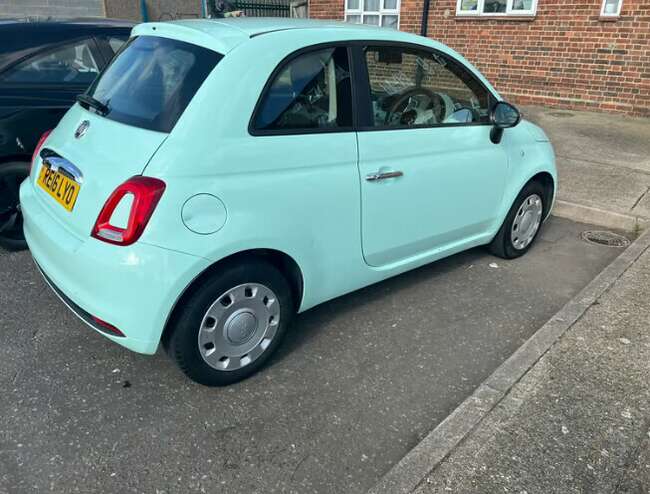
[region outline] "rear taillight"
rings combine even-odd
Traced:
[[[135,176],[120,185],[110,196],[104,205],[98,217],[91,233],[92,237],[112,244],[124,246],[131,245],[140,238],[148,222],[166,187],[163,181],[151,177]],[[123,200],[127,201],[130,194],[131,204],[126,227],[118,226],[111,224],[111,220],[117,208]]]
[[[52,129],[50,129],[43,133],[40,138],[37,144],[33,153],[31,162],[30,166],[30,170],[31,172],[31,167],[33,167],[34,162],[39,154],[45,142],[45,141],[52,131]]]

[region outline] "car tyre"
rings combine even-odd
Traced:
[[[193,381],[208,386],[222,386],[232,384],[250,376],[263,366],[278,347],[293,318],[295,310],[290,287],[285,277],[275,266],[260,260],[251,260],[244,263],[226,265],[195,288],[170,323],[169,337],[164,340],[165,347],[182,371]]]
[[[25,162],[8,162],[10,163],[0,164],[0,247],[13,251],[25,250],[27,247],[22,228],[22,215],[19,208],[19,187],[22,181],[29,176],[30,170],[30,164]]]
[[[536,181],[532,181],[527,184],[518,195],[510,209],[499,231],[487,248],[492,254],[505,259],[513,259],[524,255],[535,242],[546,214],[548,206],[545,202],[547,197],[543,185]]]

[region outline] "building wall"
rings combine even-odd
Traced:
[[[0,0],[0,17],[15,17],[19,18],[30,17],[85,17],[104,16],[103,4],[103,0]]]
[[[159,21],[180,19],[195,18],[201,17],[201,0],[146,0],[148,21]],[[142,21],[140,0],[104,0],[107,17],[116,18],[128,19],[136,21]]]
[[[565,108],[620,112],[650,117],[650,0],[624,0],[621,16],[616,22],[599,20],[602,0],[539,0],[536,18],[504,19],[459,18],[455,16],[456,0],[431,0],[428,35],[447,44],[461,53],[479,68],[505,97],[517,103],[540,104]],[[420,28],[422,4],[421,0],[402,0],[400,29],[418,33]],[[310,0],[310,17],[343,19],[343,0]]]

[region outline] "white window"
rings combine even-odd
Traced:
[[[345,0],[345,21],[351,23],[375,25],[396,29],[399,27],[399,22],[400,0]]]
[[[537,4],[537,0],[457,0],[457,15],[469,16],[473,15],[516,16],[532,16],[536,14]]]
[[[601,16],[610,17],[614,17],[619,16],[621,11],[623,0],[603,0],[601,12]]]

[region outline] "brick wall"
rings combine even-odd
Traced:
[[[315,19],[327,19],[344,20],[344,0],[309,0],[308,9],[309,17]]]
[[[406,90],[410,89],[416,84],[416,80],[420,77],[420,83],[423,88],[436,92],[441,92],[456,100],[465,102],[469,104],[473,97],[477,96],[481,99],[480,103],[487,109],[487,93],[484,98],[474,92],[448,67],[433,58],[419,56],[415,53],[405,52],[401,53],[401,61],[397,63],[385,63],[376,59],[376,51],[369,50],[367,57],[367,64],[371,91],[392,95],[399,94]]]
[[[201,0],[146,0],[148,21],[161,21],[179,19],[197,18],[201,17]],[[136,21],[142,21],[140,2],[139,0],[104,0],[107,17],[130,19]]]
[[[103,4],[103,0],[0,0],[0,17],[15,17],[19,18],[30,17],[83,17],[104,16]]]
[[[505,97],[519,104],[540,104],[565,108],[620,112],[650,117],[650,0],[624,0],[621,16],[616,22],[599,21],[602,0],[539,0],[537,15],[534,19],[469,19],[455,17],[456,0],[431,0],[429,20],[429,36],[445,43],[461,53],[479,68]],[[418,0],[403,0],[399,29],[419,33],[422,3]],[[310,0],[310,17],[343,19],[343,0]]]

